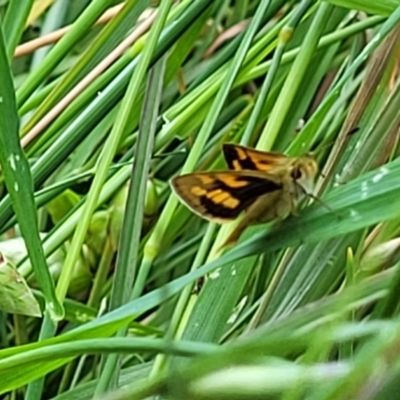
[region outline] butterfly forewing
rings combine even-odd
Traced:
[[[223,144],[223,150],[224,156],[229,168],[236,171],[249,170],[267,172],[276,167],[286,165],[290,159],[281,153],[267,152],[263,152],[253,149],[235,144]]]
[[[179,176],[172,180],[172,185],[175,191],[184,202],[190,208],[199,215],[210,220],[221,222],[226,222],[237,218],[239,214],[251,205],[262,195],[282,189],[282,185],[272,176],[268,176],[268,174],[251,171],[222,171],[220,172],[212,172],[196,173]]]

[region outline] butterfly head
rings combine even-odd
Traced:
[[[309,157],[303,157],[297,159],[293,164],[291,171],[291,176],[294,181],[298,185],[303,189],[305,193],[312,193],[314,184],[314,180],[316,175],[318,171],[318,166],[316,162],[313,158]]]

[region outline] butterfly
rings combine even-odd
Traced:
[[[314,181],[318,168],[316,161],[311,157],[289,157],[277,152],[264,152],[235,144],[223,144],[223,154],[230,170],[203,172],[196,172],[175,177],[171,181],[171,186],[178,197],[188,208],[201,217],[214,222],[225,223],[236,219],[243,214],[239,223],[222,246],[223,247],[235,244],[248,226],[285,218],[290,214],[296,215],[297,204],[306,195],[312,196]]]

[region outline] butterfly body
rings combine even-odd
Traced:
[[[298,201],[307,194],[312,192],[314,178],[317,172],[317,164],[311,157],[291,158],[279,153],[263,152],[233,144],[225,144],[223,148],[225,158],[231,171],[218,171],[191,173],[174,178],[171,183],[175,192],[185,205],[198,215],[212,221],[222,223],[236,219],[243,213],[243,217],[223,246],[234,244],[238,239],[247,226],[269,222],[276,219],[283,219],[290,213],[295,214]]]

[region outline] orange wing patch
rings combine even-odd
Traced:
[[[281,153],[269,152],[262,152],[257,150],[234,144],[224,144],[223,147],[224,156],[229,168],[235,171],[249,170],[267,172],[274,168],[287,165],[290,159]]]

